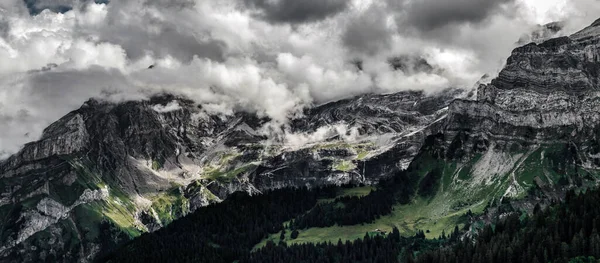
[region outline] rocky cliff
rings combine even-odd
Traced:
[[[507,65],[491,83],[479,86],[476,100],[457,99],[450,104],[442,129],[431,140],[433,144],[424,152],[438,160],[443,160],[449,177],[445,187],[456,201],[466,199],[455,195],[474,197],[472,202],[524,197],[534,189],[541,189],[550,194],[549,188],[558,189],[597,183],[600,173],[600,145],[598,141],[600,134],[600,97],[598,81],[600,72],[599,47],[600,37],[599,22],[570,36],[551,39],[538,44],[531,43],[514,50],[507,61]]]

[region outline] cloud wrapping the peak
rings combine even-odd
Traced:
[[[146,98],[154,94],[165,92],[186,96],[197,102],[209,113],[226,115],[239,111],[247,111],[272,119],[272,127],[285,125],[289,118],[302,113],[303,108],[366,93],[384,93],[415,89],[421,89],[431,93],[447,87],[469,88],[484,74],[494,75],[501,67],[520,36],[547,20],[566,20],[565,34],[571,33],[595,21],[600,11],[598,0],[451,0],[446,1],[424,0],[399,1],[351,0],[128,0],[121,1],[91,0],[2,0],[0,4],[0,131],[0,159],[19,150],[24,143],[38,139],[45,127],[92,97],[116,101]],[[402,67],[390,67],[389,59],[408,57]],[[548,8],[548,1],[561,8]],[[158,111],[174,109],[176,105],[169,106]]]

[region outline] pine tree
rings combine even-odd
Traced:
[[[298,238],[299,234],[299,231],[297,230],[293,230],[290,237],[292,238],[290,239],[294,239]]]

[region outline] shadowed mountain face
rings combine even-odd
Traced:
[[[268,120],[246,113],[224,116],[208,114],[192,101],[169,95],[158,96],[145,101],[114,103],[91,100],[48,127],[40,140],[28,144],[18,153],[0,163],[0,236],[0,261],[15,260],[29,262],[44,260],[67,261],[90,260],[145,232],[151,232],[203,206],[221,201],[237,190],[259,195],[263,190],[299,186],[339,185],[349,183],[374,184],[409,166],[424,174],[436,170],[442,173],[428,184],[440,186],[438,192],[431,192],[430,206],[436,206],[434,216],[441,216],[493,200],[523,197],[532,186],[547,189],[560,185],[567,187],[598,180],[600,160],[600,94],[598,89],[600,26],[595,24],[573,35],[530,44],[514,50],[502,72],[490,84],[479,86],[476,100],[466,100],[461,90],[450,90],[428,95],[421,92],[405,92],[383,95],[366,95],[305,109],[304,116],[291,120],[285,131],[272,132],[267,127]]]

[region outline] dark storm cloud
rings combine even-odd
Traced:
[[[9,27],[9,23],[7,19],[2,17],[0,17],[0,39],[6,39],[8,36]]]
[[[343,34],[342,38],[344,45],[351,50],[368,54],[372,54],[390,47],[392,32],[388,27],[382,10],[378,8],[371,8],[359,17],[351,21]]]
[[[153,1],[148,1],[144,3],[147,6],[151,6],[153,5],[162,8],[180,8],[178,9],[189,8],[195,6],[195,1],[193,0],[151,0]]]
[[[244,0],[244,1],[248,7],[257,9],[261,11],[260,16],[266,20],[277,23],[301,23],[318,21],[343,11],[348,7],[348,0],[265,0]]]
[[[405,23],[420,30],[427,31],[434,30],[445,26],[451,24],[478,23],[483,21],[491,15],[498,11],[502,4],[513,2],[513,0],[429,0],[411,1],[404,4],[398,4],[396,0],[390,4],[402,9],[405,15],[400,18],[401,24]]]
[[[392,37],[395,33],[387,23],[387,17],[394,17],[397,29],[403,32],[407,30],[416,29],[416,33],[429,38],[439,39],[446,41],[453,38],[456,34],[456,30],[460,29],[465,24],[476,24],[481,23],[491,16],[500,12],[503,4],[515,2],[512,0],[414,0],[410,1],[400,0],[389,0],[372,6],[367,10],[351,20],[345,29],[342,39],[345,46],[352,51],[368,54],[374,54],[390,48]],[[446,26],[455,26],[450,28]]]
[[[182,62],[189,62],[196,56],[202,58],[208,58],[215,61],[223,61],[227,47],[226,43],[211,36],[209,32],[201,32],[201,29],[191,28],[177,24],[177,16],[186,9],[191,10],[195,5],[195,0],[146,0],[142,2],[142,9],[133,9],[139,7],[126,2],[111,2],[108,6],[112,12],[108,14],[105,22],[111,26],[101,28],[98,31],[101,41],[108,42],[121,46],[125,51],[128,58],[132,60],[140,59],[149,53],[154,56],[159,57],[171,56]],[[160,19],[145,10],[160,10],[165,18]],[[122,10],[131,10],[129,20],[122,20]],[[151,27],[154,30],[146,30]]]
[[[120,45],[126,52],[129,59],[136,60],[145,56],[149,50],[154,56],[160,57],[164,57],[169,55],[183,62],[189,62],[196,56],[203,58],[209,58],[215,61],[223,61],[226,44],[222,41],[212,39],[200,40],[188,32],[183,32],[172,26],[163,24],[159,35],[142,30],[138,30],[135,25],[122,26],[124,27],[106,28],[101,35],[101,40],[106,41]]]

